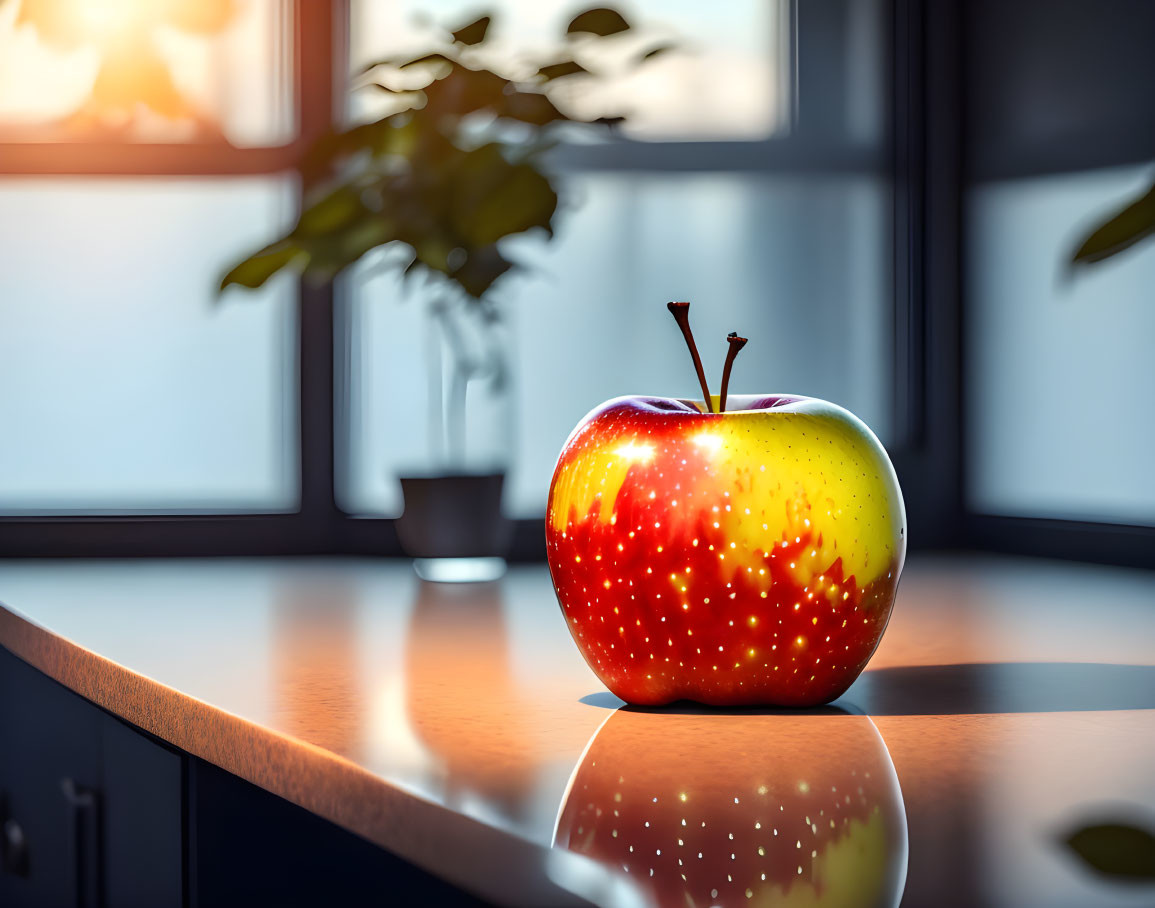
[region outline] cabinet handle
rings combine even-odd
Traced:
[[[61,780],[61,789],[68,807],[69,821],[69,840],[72,851],[72,867],[76,908],[102,908],[101,869],[102,865],[99,806],[99,797],[96,791],[81,786],[69,777]]]
[[[2,823],[2,838],[0,838],[0,871],[27,878],[29,871],[29,863],[27,842],[22,828],[16,820],[0,816]]]

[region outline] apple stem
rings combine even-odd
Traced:
[[[668,302],[667,307],[675,319],[682,332],[691,355],[704,397],[707,412],[712,413],[714,412],[710,395],[701,360],[689,323],[689,302]]]
[[[719,413],[724,413],[726,409],[729,382],[733,363],[738,353],[748,342],[747,338],[739,337],[736,332],[731,332],[727,337],[729,347],[724,366],[720,396]]]

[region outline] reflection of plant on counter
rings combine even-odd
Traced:
[[[543,166],[543,155],[570,124],[616,124],[622,117],[586,118],[562,102],[605,77],[593,61],[619,58],[620,67],[640,65],[667,49],[667,45],[644,47],[619,39],[632,27],[616,10],[598,7],[571,19],[560,48],[524,67],[491,46],[492,16],[483,16],[455,31],[439,33],[427,53],[381,59],[358,73],[359,88],[387,96],[391,111],[381,119],[325,135],[307,155],[306,172],[316,181],[292,230],[234,265],[220,284],[257,288],[283,268],[302,270],[309,276],[327,280],[377,247],[392,246],[400,253],[382,265],[409,277],[431,277],[438,289],[430,305],[450,358],[444,441],[451,466],[463,458],[466,392],[473,381],[487,380],[499,390],[506,374],[494,331],[500,316],[489,293],[497,281],[517,267],[501,244],[506,238],[532,230],[550,240],[558,204],[556,181]],[[440,382],[440,362],[430,362],[436,383]],[[468,339],[482,337],[472,353]]]
[[[1155,883],[1155,835],[1143,828],[1122,821],[1104,821],[1079,828],[1061,837],[1062,842],[1078,857],[1085,866],[1105,878],[1117,883]]]

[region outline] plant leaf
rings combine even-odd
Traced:
[[[1117,879],[1137,881],[1146,880],[1155,881],[1155,837],[1150,832],[1133,826],[1115,823],[1088,826],[1073,832],[1064,839],[1065,844],[1092,869],[1100,873]]]
[[[324,236],[338,230],[364,213],[365,209],[358,191],[351,186],[343,185],[337,187],[308,206],[302,212],[291,234],[295,239]]]
[[[603,37],[623,32],[629,30],[630,26],[621,13],[611,8],[601,7],[587,10],[574,17],[567,27],[566,34],[570,35],[582,33],[588,33]]]
[[[1113,256],[1135,244],[1155,231],[1155,184],[1145,194],[1129,203],[1098,226],[1086,236],[1071,258],[1071,264],[1076,266],[1094,263]]]
[[[664,43],[651,48],[641,55],[637,61],[639,63],[648,61],[677,49],[677,45],[670,43]]]
[[[258,288],[276,273],[303,254],[301,248],[289,238],[283,238],[254,253],[233,267],[222,279],[218,288],[218,294],[233,284],[252,289]]]
[[[573,75],[580,74],[589,74],[589,70],[577,62],[572,59],[544,66],[539,69],[537,75],[548,81]]]
[[[478,198],[464,216],[458,207],[455,219],[458,229],[465,225],[464,233],[472,243],[482,244],[495,242],[502,238],[538,227],[549,229],[557,206],[557,195],[547,178],[529,164],[513,165],[506,178],[499,184],[490,187],[490,191]]]
[[[354,263],[372,249],[399,239],[397,225],[389,216],[366,211],[361,216],[337,230],[309,241],[305,246],[309,256],[307,273],[313,277],[331,278],[343,269]]]
[[[435,120],[447,115],[458,117],[483,109],[496,110],[505,103],[506,89],[510,82],[487,69],[476,70],[457,65],[447,76],[426,87],[424,91],[428,99],[428,112]]]
[[[460,285],[471,298],[480,299],[489,290],[497,279],[514,267],[514,263],[504,258],[494,244],[481,247],[476,247],[468,250],[464,262],[450,274],[450,278]]]
[[[498,111],[499,116],[505,117],[538,126],[544,126],[550,123],[568,121],[572,119],[559,110],[546,95],[533,92],[516,91],[506,95]]]
[[[491,15],[485,15],[472,22],[452,32],[452,38],[457,43],[469,46],[476,45],[484,41],[491,22]]]

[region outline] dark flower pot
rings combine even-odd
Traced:
[[[400,477],[405,510],[395,523],[399,539],[404,552],[415,559],[415,569],[424,580],[473,582],[498,578],[504,571],[504,558],[508,551],[512,534],[512,524],[501,512],[504,473],[485,474],[450,474]]]

